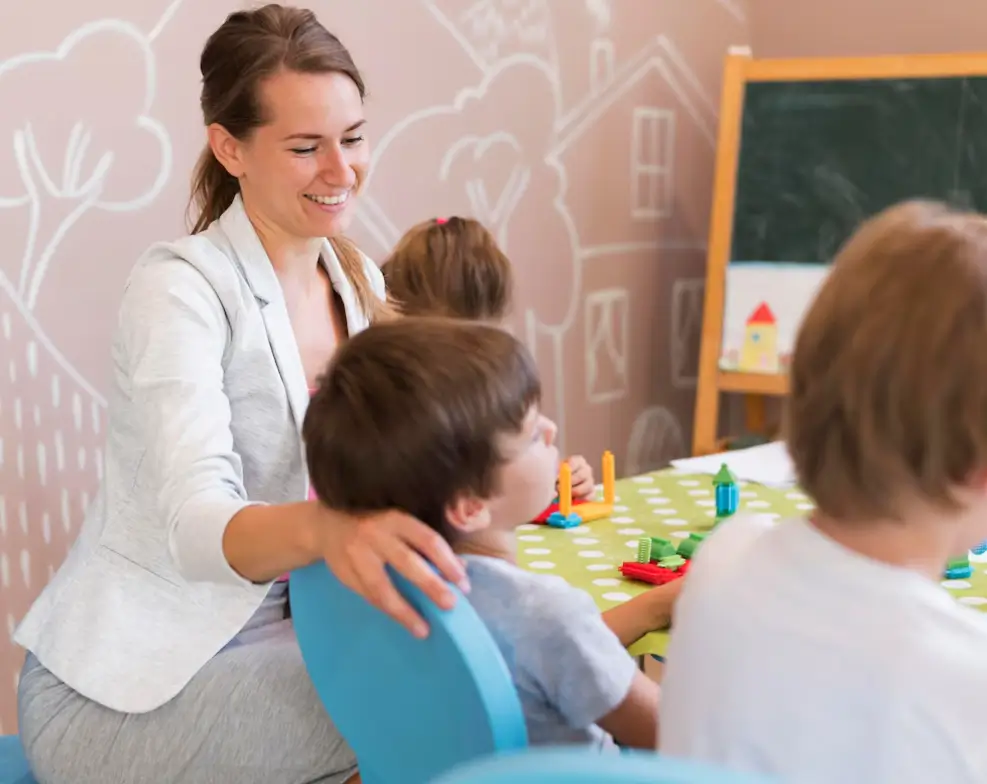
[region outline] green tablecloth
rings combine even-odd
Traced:
[[[672,469],[620,480],[616,489],[617,501],[613,516],[566,530],[531,524],[522,526],[518,532],[518,564],[531,571],[557,575],[590,594],[602,610],[608,609],[650,588],[648,584],[624,579],[616,569],[622,561],[635,559],[638,538],[643,535],[675,539],[687,537],[690,531],[709,531],[715,514],[711,476],[685,474]],[[813,507],[801,492],[740,483],[740,510],[784,517],[803,515]],[[975,574],[967,580],[944,581],[943,585],[963,603],[987,611],[987,572],[981,564],[987,562],[987,556],[970,555]],[[655,632],[645,636],[629,649],[633,655],[653,654],[664,655],[668,638],[667,632]]]

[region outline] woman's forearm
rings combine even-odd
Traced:
[[[242,577],[256,583],[269,582],[290,571],[309,565],[322,557],[321,534],[326,525],[331,524],[331,512],[316,502],[309,501],[280,505],[254,505],[243,508],[230,519],[223,536],[223,551],[230,566]]]

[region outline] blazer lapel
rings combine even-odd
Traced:
[[[298,347],[290,321],[281,287],[271,263],[243,207],[241,199],[238,195],[234,202],[221,218],[220,223],[235,252],[249,286],[258,302],[274,357],[286,391],[296,428],[300,432],[308,402],[309,393]]]

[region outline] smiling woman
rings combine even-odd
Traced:
[[[363,81],[346,48],[307,11],[272,5],[232,14],[208,40],[201,58],[203,111],[209,139],[193,178],[194,227],[191,237],[152,246],[136,264],[125,289],[114,340],[104,484],[67,559],[25,618],[14,638],[29,651],[20,680],[18,706],[21,738],[37,779],[53,784],[136,781],[356,781],[356,761],[320,704],[306,673],[289,615],[285,573],[323,558],[342,581],[416,632],[424,635],[420,618],[399,597],[384,570],[390,564],[445,607],[452,595],[424,558],[465,588],[463,567],[437,533],[406,515],[389,512],[358,519],[309,500],[300,430],[311,389],[340,343],[387,313],[379,269],[343,238],[370,161],[364,130]]]

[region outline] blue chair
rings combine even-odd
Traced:
[[[0,736],[0,784],[36,784],[35,780],[31,774],[21,746],[17,736]]]
[[[602,754],[594,750],[576,747],[562,748],[549,748],[543,747],[491,757],[465,764],[436,779],[432,784],[765,784],[769,779],[725,772],[702,765],[666,758],[654,753],[626,752],[619,754]]]
[[[399,590],[426,620],[431,630],[427,640],[415,640],[408,631],[343,586],[321,562],[291,573],[289,586],[292,616],[305,665],[327,712],[355,752],[364,784],[425,784],[456,765],[491,754],[526,747],[527,735],[519,700],[507,668],[490,633],[466,599],[457,591],[457,602],[452,611],[442,611],[399,574],[389,572]]]

